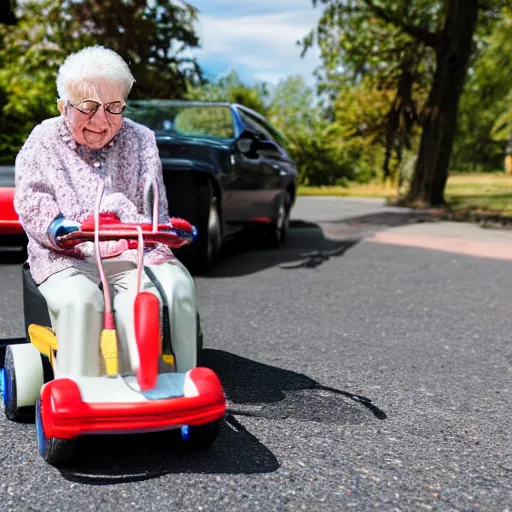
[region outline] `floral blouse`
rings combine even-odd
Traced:
[[[100,180],[105,182],[101,211],[116,212],[124,222],[139,222],[148,220],[144,207],[144,190],[145,176],[156,178],[160,197],[159,212],[161,222],[168,222],[168,206],[163,180],[161,163],[153,131],[126,118],[112,143],[100,150],[91,151],[77,145],[67,129],[63,116],[46,120],[34,128],[17,156],[15,164],[15,180],[16,184],[14,205],[28,238],[28,260],[33,278],[38,285],[55,273],[71,267],[90,275],[97,276],[92,252],[84,259],[75,258],[52,248],[47,237],[47,231],[51,222],[61,213],[65,218],[80,222],[93,212]],[[170,248],[160,245],[146,255],[146,264],[151,264],[151,259],[170,261],[174,258]]]

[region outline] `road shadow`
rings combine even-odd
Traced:
[[[369,421],[369,413],[379,420],[386,419],[386,414],[374,404],[369,398],[346,391],[323,385],[303,374],[262,363],[220,350],[204,349],[203,364],[214,370],[223,384],[230,405],[229,411],[236,415],[259,417],[274,420],[292,419],[302,421],[344,424],[359,424]]]
[[[73,460],[66,466],[59,468],[62,476],[68,480],[85,484],[106,485],[147,480],[169,474],[253,474],[273,472],[279,468],[279,464],[275,456],[231,414],[227,414],[219,435],[213,446],[206,450],[191,449],[182,441],[178,431],[128,435],[84,436],[78,439],[77,447]]]
[[[113,436],[84,436],[79,438],[75,457],[69,466],[60,468],[61,475],[68,480],[85,484],[106,485],[145,480],[175,473],[234,474],[256,474],[276,471],[280,464],[271,452],[235,418],[247,416],[276,420],[285,420],[289,418],[301,421],[344,424],[362,424],[374,418],[382,420],[388,416],[368,398],[345,391],[321,385],[306,375],[261,363],[222,350],[204,349],[203,365],[215,370],[224,386],[228,400],[228,412],[219,437],[208,451],[196,451],[186,448],[177,431],[137,435]]]
[[[288,271],[300,268],[314,269],[333,258],[341,256],[365,238],[387,229],[413,223],[434,221],[432,214],[405,209],[399,212],[393,210],[341,219],[327,220],[315,223],[299,219],[291,221],[287,239],[278,250],[265,248],[261,232],[247,231],[228,241],[223,246],[220,261],[216,268],[207,274],[201,274],[202,277],[215,278],[235,277],[255,273],[268,268],[277,266]],[[0,245],[0,265],[20,265],[26,260],[26,251]],[[182,261],[188,266],[186,256]],[[193,275],[200,275],[191,268]],[[178,249],[176,254],[180,259],[180,253]]]
[[[366,238],[380,231],[409,224],[432,221],[432,217],[428,213],[409,211],[402,212],[390,211],[336,220],[323,221],[318,224],[299,219],[291,222],[287,239],[279,249],[265,249],[262,245],[262,237],[254,232],[246,232],[224,244],[219,264],[214,270],[203,276],[210,278],[236,277],[255,273],[270,267],[279,267],[285,270],[290,270],[302,268],[313,269],[318,267],[333,258],[342,256],[350,249]]]
[[[0,265],[22,265],[26,261],[27,257],[26,251],[24,249],[20,248],[0,247]]]

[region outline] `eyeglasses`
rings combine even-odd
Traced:
[[[118,115],[122,114],[126,107],[126,103],[123,101],[116,101],[104,104],[99,103],[93,100],[84,100],[77,105],[73,105],[69,101],[68,104],[78,111],[82,113],[91,117],[97,112],[101,106],[106,112],[114,115]]]

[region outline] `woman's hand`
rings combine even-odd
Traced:
[[[122,222],[133,223],[139,223],[150,222],[143,214],[138,213],[136,205],[129,200],[122,192],[116,192],[104,196],[101,203],[101,211],[106,211],[114,213],[118,215]]]
[[[128,242],[124,239],[114,241],[104,241],[99,243],[100,252],[101,258],[106,259],[118,256],[128,250]]]
[[[63,214],[59,214],[50,224],[47,230],[47,235],[51,245],[56,250],[63,250],[64,248],[60,246],[58,241],[59,237],[64,236],[76,231],[80,231],[80,224],[72,220],[64,218]]]
[[[144,259],[144,265],[157,265],[173,260],[174,256],[170,248],[163,244],[157,244],[155,247],[145,252]]]
[[[112,258],[120,255],[129,249],[127,240],[121,239],[122,240],[104,241],[99,242],[100,254],[102,259]],[[78,245],[72,250],[67,253],[67,255],[81,259],[91,258],[95,257],[94,242],[83,242]]]

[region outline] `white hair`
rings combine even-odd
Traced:
[[[85,97],[94,86],[94,80],[101,79],[120,85],[123,89],[125,99],[127,98],[135,80],[126,62],[114,51],[101,46],[88,47],[69,55],[59,69],[56,82],[59,99],[66,102],[70,100],[70,96],[82,95]]]

